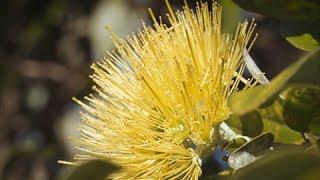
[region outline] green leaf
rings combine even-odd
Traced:
[[[278,101],[275,101],[272,105],[266,108],[262,109],[259,110],[260,113],[263,119],[264,128],[263,132],[270,132],[274,135],[275,139],[275,142],[292,144],[293,143],[301,143],[303,139],[300,133],[293,130],[288,127],[285,123],[283,116],[283,104]],[[281,93],[282,96],[285,93]]]
[[[262,133],[263,129],[263,122],[260,113],[257,111],[253,111],[245,115],[240,118],[242,126],[242,132],[244,136],[248,136],[253,137],[257,136]]]
[[[319,47],[320,38],[319,34],[320,30],[320,25],[319,23],[317,24],[305,22],[301,23],[293,22],[280,22],[280,31],[283,36],[287,39],[287,41],[297,48],[307,51],[311,51]]]
[[[289,86],[297,85],[308,86],[312,87],[320,85],[320,50],[318,47],[316,50],[304,56],[300,59],[284,70],[269,83],[271,84],[257,86],[253,88],[235,93],[230,97],[228,102],[232,112],[236,114],[243,115],[261,106],[269,100],[275,99],[280,92],[284,89]]]
[[[299,21],[300,22],[306,22],[304,21],[311,22],[309,21],[316,22],[320,22],[319,10],[320,12],[320,5],[319,1],[311,0],[232,0],[236,3],[241,7],[246,10],[252,11],[263,15],[279,19],[280,20],[290,21],[295,22]]]
[[[119,169],[118,167],[110,163],[100,160],[93,160],[79,166],[74,169],[73,170],[66,179],[67,180],[86,180],[90,179],[95,180],[102,180],[106,179],[106,177],[115,171]]]
[[[247,152],[255,156],[261,155],[262,154],[268,150],[272,145],[274,141],[274,136],[270,133],[268,132],[254,138],[250,141],[243,145],[234,152],[232,153],[239,152]]]
[[[216,2],[220,4],[223,8],[224,16],[222,16],[222,31],[227,33],[231,33],[235,31],[237,27],[238,23],[238,22],[246,20],[245,19],[245,11],[237,6],[235,3],[229,0],[217,0]]]
[[[283,36],[287,39],[287,41],[297,48],[307,51],[311,51],[319,46],[320,39],[319,35],[320,19],[319,11],[320,13],[320,2],[312,0],[267,0],[232,0],[235,2],[241,7],[247,10],[255,12],[261,14],[265,16],[272,17],[280,20],[280,31]]]
[[[226,124],[230,126],[230,128],[238,134],[242,134],[242,125],[240,119],[241,118],[237,115],[233,114],[231,114],[225,121]]]
[[[232,114],[224,121],[232,128],[232,130],[239,134],[241,134],[245,136],[255,137],[261,134],[263,130],[263,124],[261,116],[259,112],[258,111],[254,111],[241,117],[240,117],[236,115]]]
[[[320,166],[320,155],[315,153],[310,153],[303,151],[291,151],[287,149],[286,151],[278,152],[267,155],[259,159],[245,167],[241,169],[234,175],[234,179],[238,180],[257,179],[261,180],[280,179],[302,179],[305,177],[312,177],[312,179],[319,179],[320,177],[318,172],[313,170],[319,170]]]
[[[305,34],[293,36],[285,36],[285,37],[287,40],[289,42],[294,46],[297,48],[307,51],[311,51],[315,49],[319,46],[319,42],[316,41],[309,33],[305,33]]]
[[[279,123],[279,122],[269,120],[265,119],[267,120],[263,120],[264,124],[264,132],[270,132],[274,135],[275,141],[275,142],[284,143],[290,143],[288,144],[294,143],[298,143],[302,142],[303,138],[302,140],[301,134],[289,128],[287,125]]]
[[[283,116],[283,102],[275,101],[271,105],[265,108],[259,109],[260,114],[264,120],[268,120],[280,123],[281,124],[285,124]],[[282,96],[285,93],[281,93]]]
[[[274,138],[272,134],[270,133],[265,133],[257,137],[246,143],[236,150],[230,154],[228,158],[228,162],[229,166],[236,170],[241,168],[251,163],[256,160],[256,156],[259,156],[263,154],[270,149],[270,148],[273,144]]]

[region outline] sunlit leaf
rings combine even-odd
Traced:
[[[265,119],[267,120],[263,120],[264,124],[264,132],[272,132],[272,133],[274,136],[276,142],[287,143],[298,143],[302,141],[302,138],[300,133],[295,131],[291,129],[286,125],[281,123],[269,120]]]
[[[319,42],[316,41],[310,34],[306,33],[305,34],[293,36],[286,36],[287,41],[288,41],[293,45],[298,48],[303,50],[310,51],[315,49],[319,46]]]
[[[291,22],[280,22],[280,31],[283,36],[287,39],[287,41],[297,48],[307,51],[311,51],[315,49],[320,46],[320,36],[319,34],[320,30],[320,26],[319,21],[317,24],[313,23],[309,23],[309,21],[303,23]]]
[[[290,143],[288,144],[295,143],[300,143],[302,140],[301,134],[289,128],[285,123],[283,116],[283,104],[278,101],[275,101],[272,105],[266,108],[262,109],[259,110],[260,113],[262,117],[264,126],[264,132],[270,132],[274,135],[275,139],[275,142],[284,143]],[[280,94],[283,95],[284,93]]]
[[[232,110],[235,114],[243,115],[259,107],[269,100],[276,98],[279,93],[288,86],[297,85],[315,86],[320,85],[320,48],[308,54],[300,59],[284,70],[277,76],[272,80],[270,84],[266,85],[262,85],[243,91],[233,94],[229,99],[229,105]]]
[[[239,134],[242,134],[242,127],[240,119],[240,117],[236,115],[232,114],[225,120],[225,122],[228,126],[229,125],[232,130]]]
[[[263,119],[265,119],[277,122],[281,124],[285,124],[283,116],[283,106],[282,102],[276,101],[274,101],[271,105],[265,108],[259,109],[260,114]]]
[[[217,1],[223,8],[224,15],[222,18],[222,30],[227,33],[235,32],[233,31],[237,28],[238,22],[243,21],[245,18],[244,13],[245,11],[237,6],[235,3],[229,0],[217,0]]]

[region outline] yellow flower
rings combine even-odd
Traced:
[[[168,18],[170,25],[163,24],[160,17],[159,23],[150,10],[151,17],[154,21],[154,27],[144,26],[143,31],[129,37],[125,40],[119,38],[111,32],[111,37],[117,48],[117,52],[110,52],[104,60],[92,65],[94,72],[92,78],[97,86],[93,88],[97,95],[89,95],[87,104],[76,100],[88,113],[82,113],[83,122],[80,129],[82,136],[79,140],[79,153],[75,158],[76,162],[81,162],[92,159],[100,159],[112,162],[122,167],[121,171],[117,172],[109,177],[116,179],[198,179],[201,174],[201,164],[207,150],[211,151],[215,140],[216,127],[231,114],[227,104],[227,100],[231,93],[236,90],[240,83],[246,88],[254,85],[253,79],[247,80],[241,76],[244,70],[243,52],[250,48],[255,38],[251,38],[255,24],[246,22],[239,24],[235,35],[223,34],[221,30],[221,7],[215,3],[209,8],[206,3],[201,3],[197,6],[195,11],[190,10],[186,2],[183,11],[174,13],[167,0],[169,13]]]

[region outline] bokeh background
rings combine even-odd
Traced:
[[[63,172],[64,166],[57,163],[58,160],[70,160],[74,152],[74,146],[68,137],[77,137],[77,126],[80,121],[79,112],[81,108],[70,99],[74,97],[81,98],[91,92],[92,83],[88,76],[91,72],[90,64],[102,58],[106,51],[114,48],[104,27],[107,25],[122,38],[141,28],[141,20],[151,25],[151,20],[148,15],[147,8],[152,8],[155,14],[165,17],[166,10],[165,1],[139,0],[2,0],[0,3],[0,153],[0,179],[7,180],[36,180],[57,179]],[[277,20],[242,10],[230,0],[218,0],[224,6],[223,21],[223,31],[228,32],[234,31],[239,20],[255,18],[258,25],[256,31],[259,35],[251,54],[253,58],[265,73],[268,78],[272,78],[296,59],[305,53],[289,44],[279,33],[279,24]],[[176,10],[182,7],[182,0],[170,1]],[[195,1],[189,1],[190,5],[194,7]]]

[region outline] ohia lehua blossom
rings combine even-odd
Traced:
[[[92,88],[96,93],[85,98],[83,102],[76,100],[86,111],[82,115],[83,120],[80,126],[81,138],[77,139],[79,153],[74,157],[74,165],[93,159],[99,159],[111,162],[122,168],[108,177],[112,179],[198,179],[201,175],[202,162],[212,150],[216,141],[215,136],[219,124],[229,116],[231,112],[227,103],[228,97],[240,86],[245,89],[253,86],[257,83],[253,78],[247,79],[242,76],[245,68],[243,60],[243,52],[250,49],[256,37],[251,38],[255,24],[247,22],[239,24],[234,34],[226,34],[221,32],[221,23],[222,7],[215,3],[211,7],[206,3],[199,3],[194,10],[189,9],[187,2],[181,11],[174,12],[167,0],[168,12],[167,18],[170,24],[163,24],[161,17],[157,20],[151,10],[150,13],[154,23],[152,27],[143,24],[143,30],[122,40],[111,31],[111,38],[116,46],[116,51],[108,52],[105,59],[92,65],[94,72],[91,76],[96,85]]]

